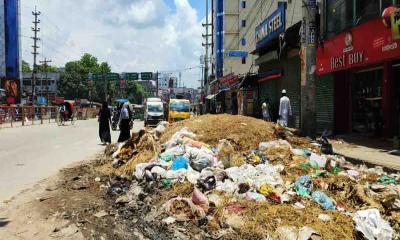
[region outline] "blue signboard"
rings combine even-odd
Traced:
[[[6,60],[5,58],[6,64],[6,77],[9,78],[20,79],[19,73],[20,63],[20,55],[19,50],[20,52],[19,29],[19,13],[18,15],[19,5],[18,7],[19,1],[17,0],[5,0],[5,44]]]
[[[246,51],[233,50],[225,52],[225,56],[232,57],[237,57],[244,58],[248,56],[248,52]]]
[[[5,77],[6,77],[6,73],[5,54],[5,18],[4,0],[0,0],[0,78]]]
[[[262,47],[266,45],[269,41],[279,36],[279,34],[283,33],[285,31],[286,13],[286,3],[282,2],[278,2],[278,9],[276,10],[268,17],[257,27],[256,28],[256,42],[257,40],[256,47],[257,49]]]
[[[216,13],[216,40],[215,44],[216,48],[216,77],[219,78],[223,76],[223,71],[224,49],[224,0],[217,0],[215,1],[216,7],[215,5]]]

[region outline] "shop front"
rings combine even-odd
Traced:
[[[399,107],[400,83],[400,41],[395,39],[391,28],[384,25],[380,18],[369,21],[324,41],[317,51],[317,67],[316,71],[321,81],[332,80],[334,115],[334,133],[357,133],[369,136],[384,137],[392,137],[399,134],[400,124]]]

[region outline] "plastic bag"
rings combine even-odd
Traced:
[[[392,240],[393,230],[388,222],[382,219],[378,209],[368,209],[366,210],[357,211],[354,216],[353,219],[356,225],[356,230],[362,233],[366,239],[371,240],[379,239],[380,240]]]
[[[324,168],[326,167],[327,159],[325,156],[321,156],[314,153],[312,153],[310,157],[310,164],[314,167]]]
[[[159,166],[155,166],[151,169],[151,173],[156,176],[161,178],[165,178],[166,177],[166,173],[167,171],[163,168]]]
[[[165,143],[164,145],[167,149],[170,148],[177,146],[182,140],[183,137],[195,138],[196,136],[196,134],[195,134],[188,129],[189,128],[185,128],[187,127],[183,128],[179,131],[174,134],[170,139],[170,140]]]
[[[178,179],[180,181],[184,181],[186,176],[187,170],[185,169],[181,169],[177,170],[170,170],[166,172],[166,179]]]
[[[181,169],[188,169],[188,159],[186,157],[180,156],[176,158],[173,163],[171,169],[175,171]]]
[[[189,199],[185,198],[178,197],[176,198],[171,199],[164,204],[163,207],[166,211],[168,213],[175,218],[180,221],[187,221],[194,218],[204,218],[206,215],[203,209],[200,207],[196,205]]]
[[[191,167],[196,170],[198,171],[202,171],[204,168],[209,167],[211,166],[214,161],[214,157],[211,151],[212,150],[207,149],[203,147],[204,148],[201,148],[196,157],[196,158],[191,161]]]
[[[144,177],[144,172],[145,168],[151,165],[150,163],[141,163],[137,165],[136,164],[135,171],[135,178],[138,180],[142,180]]]
[[[247,192],[246,195],[246,199],[249,200],[254,200],[258,202],[262,202],[266,201],[266,197],[264,195],[254,192]]]
[[[262,184],[258,190],[262,195],[267,196],[271,194],[271,192],[272,194],[274,190],[272,186],[268,184]]]
[[[299,196],[304,196],[302,197],[310,196],[311,193],[313,188],[313,183],[311,178],[309,175],[305,175],[298,178],[294,184],[296,192]]]
[[[224,167],[224,168],[228,168],[231,166],[231,162],[232,154],[234,153],[234,149],[233,147],[228,140],[224,139],[219,141],[218,150],[218,156],[219,160],[223,163]]]
[[[198,181],[200,177],[200,173],[196,171],[192,170],[194,169],[189,169],[186,173],[186,177],[189,182],[193,184],[197,184]]]
[[[200,148],[208,146],[206,144],[192,139],[188,137],[182,137],[182,142],[186,145],[200,149]]]
[[[312,193],[312,198],[321,206],[325,209],[328,210],[335,210],[336,208],[334,203],[325,193],[318,191],[316,191]]]
[[[237,190],[237,185],[233,182],[230,180],[225,180],[224,182],[220,182],[220,181],[216,183],[216,190],[221,191],[232,194]]]
[[[291,150],[292,148],[292,147],[290,143],[285,140],[280,140],[282,139],[268,142],[261,142],[259,145],[259,149],[260,151],[264,151],[268,149],[269,148],[277,147],[281,145],[283,145],[288,146]]]
[[[396,178],[395,180],[394,178],[387,176],[383,176],[379,178],[378,181],[384,185],[393,185],[397,184]]]
[[[192,194],[192,202],[197,205],[208,205],[209,203],[207,198],[201,191],[196,188],[195,188]]]

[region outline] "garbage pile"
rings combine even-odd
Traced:
[[[282,239],[353,239],[357,237],[368,239],[391,239],[400,237],[400,175],[396,173],[387,173],[381,168],[368,168],[363,165],[353,165],[340,156],[323,154],[319,143],[295,136],[292,131],[273,124],[242,116],[218,115],[208,115],[168,125],[162,122],[154,132],[141,131],[113,152],[113,166],[126,176],[133,178],[129,200],[137,201],[137,195],[150,187],[157,189],[158,193],[153,195],[149,194],[151,204],[163,210],[162,222],[166,224],[177,224],[181,222],[190,222],[211,232],[223,235],[230,233],[237,237],[253,239],[263,238]]]

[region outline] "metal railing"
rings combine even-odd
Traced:
[[[0,128],[7,128],[36,125],[47,124],[52,123],[56,123],[57,116],[58,112],[58,106],[16,106],[4,106],[0,105]],[[93,108],[82,108],[75,110],[77,111],[76,120],[84,120],[96,117],[97,115],[97,110]]]

